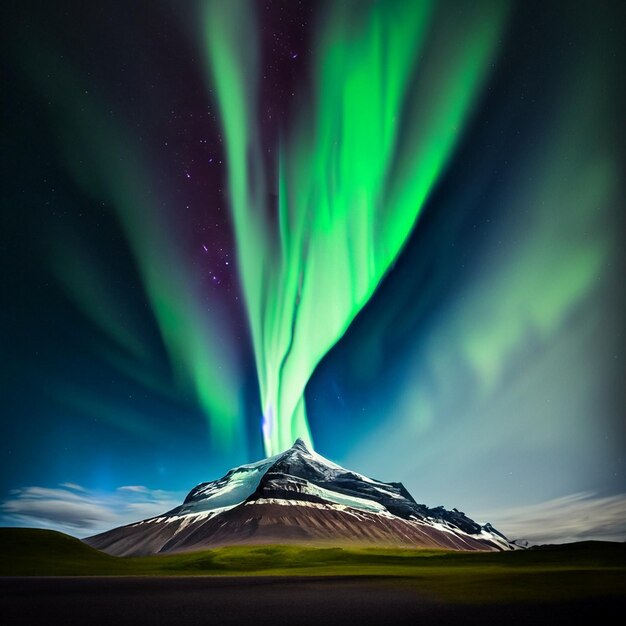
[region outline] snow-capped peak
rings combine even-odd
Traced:
[[[326,506],[403,520],[424,525],[454,534],[486,539],[499,546],[510,545],[503,536],[490,526],[481,526],[456,509],[447,510],[442,507],[430,508],[415,501],[401,483],[386,483],[372,479],[337,465],[309,448],[300,437],[291,447],[280,454],[232,469],[220,479],[199,485],[190,492],[181,506],[156,519],[171,520],[198,516],[206,520],[241,505],[267,502],[313,506]]]
[[[196,486],[188,495],[182,505],[161,516],[104,533],[89,539],[91,545],[104,548],[115,554],[135,554],[184,549],[198,549],[212,545],[226,545],[243,541],[300,541],[317,540],[325,542],[361,541],[378,544],[429,546],[466,550],[514,549],[505,537],[489,525],[481,526],[456,509],[432,508],[417,503],[401,483],[384,483],[343,468],[310,449],[299,437],[290,448],[275,456],[231,469],[222,478]],[[136,544],[129,540],[129,536],[136,537]]]

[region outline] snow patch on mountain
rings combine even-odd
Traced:
[[[177,515],[196,514],[209,511],[223,511],[242,503],[255,491],[264,475],[281,455],[277,455],[260,461],[231,469],[225,476],[218,480],[207,483],[203,483],[190,492],[182,506],[174,510]]]

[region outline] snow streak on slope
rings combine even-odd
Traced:
[[[279,457],[275,456],[257,462],[232,469],[223,477],[215,481],[200,484],[189,493],[182,506],[175,510],[177,515],[195,514],[219,509],[230,508],[245,501],[257,488],[264,475]]]

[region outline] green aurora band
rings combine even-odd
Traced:
[[[282,451],[298,436],[312,444],[304,398],[306,385],[319,362],[343,335],[397,257],[456,146],[494,56],[506,13],[505,2],[472,3],[462,15],[445,14],[428,2],[375,2],[332,6],[321,25],[316,42],[312,107],[302,106],[297,119],[281,142],[277,180],[269,180],[260,147],[258,119],[258,51],[253,4],[234,1],[206,3],[203,21],[209,71],[219,105],[225,137],[232,214],[238,250],[239,269],[253,342],[262,404],[264,446],[268,455]],[[270,191],[278,191],[277,217],[267,200]]]
[[[76,306],[110,342],[100,342],[95,347],[114,367],[139,383],[170,399],[183,398],[198,406],[206,417],[212,440],[217,447],[231,449],[240,444],[245,429],[241,406],[241,372],[232,346],[234,342],[216,298],[209,312],[203,303],[200,287],[192,278],[180,253],[180,245],[163,215],[164,198],[159,193],[159,185],[150,174],[133,131],[119,122],[115,123],[105,109],[87,95],[86,85],[70,67],[42,46],[29,42],[23,46],[28,52],[26,65],[39,88],[49,101],[68,170],[84,193],[100,205],[110,207],[123,232],[138,269],[145,295],[149,303],[171,366],[173,381],[165,380],[163,374],[154,371],[154,356],[142,330],[132,324],[133,317],[115,288],[115,278],[108,273],[97,251],[89,249],[76,234],[66,233],[50,245],[50,261],[52,272]],[[73,383],[63,382],[56,391],[64,403],[85,415],[98,417],[133,434],[145,434],[151,432],[150,419],[125,407],[117,407]]]

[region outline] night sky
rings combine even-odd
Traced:
[[[591,538],[626,540],[625,300],[624,205],[624,2],[378,2],[42,2],[6,1],[2,9],[2,55],[1,361],[0,524],[51,527],[82,536],[168,510],[199,482],[215,479],[234,466],[282,451],[301,435],[327,458],[377,479],[403,482],[418,502],[459,508],[479,522],[490,521],[509,536],[538,542]]]

